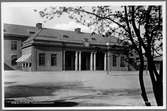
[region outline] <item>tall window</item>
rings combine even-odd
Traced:
[[[17,41],[16,40],[12,40],[11,43],[11,50],[17,50]]]
[[[39,66],[44,66],[45,64],[45,54],[43,53],[39,53]]]
[[[120,67],[125,67],[124,58],[124,56],[122,56],[120,60]]]
[[[17,61],[17,55],[12,55],[11,58],[11,64],[12,66],[17,65],[16,59]]]
[[[113,66],[117,66],[117,60],[116,55],[113,55]]]
[[[51,66],[56,66],[57,64],[57,55],[55,54],[51,54]]]

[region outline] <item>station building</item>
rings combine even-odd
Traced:
[[[9,24],[4,24],[4,64],[6,69],[11,69],[27,71],[64,71],[68,70],[81,71],[88,70],[92,71],[101,70],[112,70],[123,71],[132,70],[129,63],[126,61],[127,57],[128,51],[122,44],[118,42],[120,40],[115,37],[105,37],[101,35],[94,33],[88,33],[82,32],[80,28],[77,28],[73,31],[69,31],[53,29],[43,27],[41,23],[37,23],[35,27],[19,25]]]

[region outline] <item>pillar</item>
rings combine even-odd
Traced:
[[[65,68],[65,50],[63,48],[62,53],[62,69],[64,72]]]
[[[81,51],[79,51],[79,71],[81,71]]]
[[[110,68],[110,52],[108,50],[107,55],[107,67],[108,73],[109,73],[111,69]]]
[[[75,71],[79,70],[78,69],[78,51],[76,51],[75,54]]]
[[[93,52],[91,52],[90,59],[90,69],[92,72],[93,68]]]
[[[96,51],[94,54],[94,72],[96,69]]]
[[[104,71],[108,70],[107,69],[107,64],[106,66],[107,60],[107,53],[105,51],[104,58]]]

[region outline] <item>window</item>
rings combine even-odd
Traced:
[[[96,38],[91,38],[92,40],[96,40]]]
[[[11,58],[11,64],[12,66],[17,65],[16,59],[17,61],[17,55],[12,55]]]
[[[120,67],[125,67],[124,58],[124,57],[123,55],[120,59]]]
[[[29,67],[31,67],[31,63],[29,63]]]
[[[17,41],[16,40],[12,40],[11,43],[11,50],[17,50]]]
[[[90,40],[88,38],[84,38],[84,41],[87,42]]]
[[[116,55],[113,55],[113,66],[117,66],[117,60]]]
[[[39,53],[39,66],[41,66],[45,65],[45,54],[43,53]]]
[[[69,36],[67,35],[63,35],[64,38],[69,38]]]
[[[51,54],[51,66],[56,66],[57,64],[57,55],[55,54]]]

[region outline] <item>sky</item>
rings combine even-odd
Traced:
[[[39,10],[40,10],[44,9],[48,7],[61,6],[88,6],[96,6],[96,4],[94,2],[93,4],[89,3],[85,3],[83,2],[79,4],[80,3],[66,3],[68,2],[62,3],[53,3],[47,2],[43,4],[44,3],[12,3],[12,2],[10,3],[2,4],[2,15],[3,23],[15,24],[22,25],[35,26],[36,23],[43,23],[43,26],[46,28],[52,28],[66,30],[73,30],[76,28],[81,28],[82,33],[83,32],[87,32],[89,33],[93,32],[93,29],[90,28],[81,24],[74,22],[76,21],[71,19],[66,15],[62,15],[60,18],[56,17],[53,19],[44,23],[44,19],[42,19],[38,13],[33,11],[34,9]],[[120,7],[120,4],[118,5],[112,5],[113,10],[118,9],[116,8]],[[98,5],[103,5],[101,4],[100,4]]]
[[[40,17],[38,13],[34,12],[33,9],[43,9],[47,7],[54,6],[86,6],[105,5],[112,5],[113,9],[116,9],[122,5],[129,4],[127,5],[134,4],[143,4],[148,4],[146,1],[146,3],[136,2],[135,3],[133,2],[127,3],[129,2],[92,2],[86,3],[88,2],[78,2],[80,3],[74,2],[35,2],[5,2],[7,3],[2,3],[2,23],[16,24],[21,25],[35,26],[36,22],[37,23],[45,21]],[[73,30],[76,28],[81,28],[81,31],[85,32],[89,32],[93,31],[89,28],[80,24],[75,22],[74,20],[70,19],[65,15],[64,15],[59,18],[55,18],[42,24],[46,28],[52,28],[66,30]],[[149,5],[152,3],[155,4],[155,3],[151,2]]]
[[[67,15],[64,15],[58,18],[57,17],[51,20],[46,22],[47,23],[42,22],[44,21],[37,12],[34,12],[33,9],[43,9],[46,7],[39,7],[33,6],[29,7],[19,6],[12,6],[4,5],[3,9],[2,10],[2,17],[3,23],[16,24],[20,25],[35,26],[35,24],[41,22],[45,28],[52,28],[66,30],[74,30],[76,28],[81,28],[81,31],[86,32],[91,32],[91,29],[85,26],[75,22],[75,21],[67,17]]]
[[[87,27],[75,22],[75,21],[68,18],[67,16],[63,15],[62,17],[53,19],[54,20],[48,21],[45,23],[43,23],[44,20],[40,17],[38,13],[34,12],[33,9],[39,9],[41,8],[31,7],[8,7],[2,12],[4,12],[2,18],[3,16],[3,23],[16,24],[22,25],[35,26],[36,23],[42,22],[44,27],[47,28],[52,28],[66,30],[74,30],[74,29],[79,27],[80,28],[81,28],[83,32],[90,32],[91,30]]]

